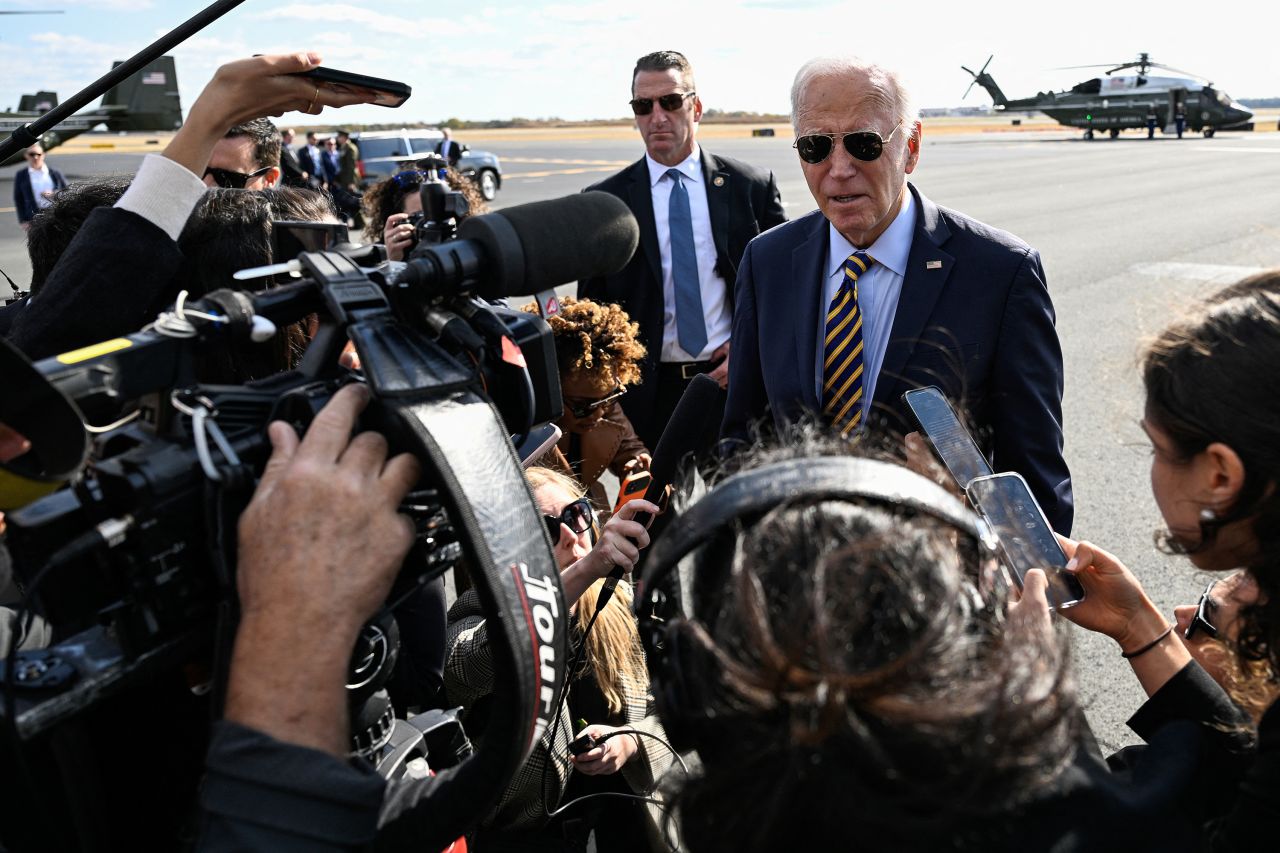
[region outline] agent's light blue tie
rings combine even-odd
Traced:
[[[843,280],[827,311],[824,356],[823,412],[844,435],[860,427],[862,409],[864,361],[863,317],[858,304],[857,280],[875,261],[865,253],[857,250],[845,261]]]
[[[702,301],[689,198],[680,172],[673,168],[665,173],[672,181],[668,213],[678,341],[681,347],[693,358],[698,358],[708,342]]]

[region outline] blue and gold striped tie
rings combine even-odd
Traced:
[[[847,258],[843,268],[843,280],[827,311],[823,376],[823,413],[843,435],[859,428],[862,416],[864,360],[863,315],[859,308],[857,280],[875,261],[864,252],[856,251]]]

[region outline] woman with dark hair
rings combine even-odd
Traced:
[[[423,170],[406,170],[378,183],[363,193],[363,202],[365,225],[364,236],[370,242],[383,242],[387,248],[389,260],[404,260],[414,244],[414,225],[409,221],[412,215],[423,211],[420,195],[421,187],[429,176]],[[468,203],[470,216],[488,213],[487,204],[473,182],[465,178],[453,169],[448,168],[444,178],[450,189],[462,193]]]
[[[532,466],[525,475],[550,532],[573,628],[572,635],[582,666],[569,674],[557,714],[524,766],[479,829],[470,846],[479,853],[499,851],[586,851],[592,834],[599,853],[641,853],[667,849],[661,838],[661,800],[653,788],[672,762],[664,732],[651,707],[648,670],[631,607],[631,585],[622,580],[597,618],[596,612],[604,579],[615,565],[630,568],[649,539],[642,526],[630,518],[638,511],[656,512],[657,507],[637,499],[608,521],[593,545],[594,515],[579,483],[554,470]],[[450,643],[445,682],[450,700],[465,705],[470,730],[492,688],[493,672],[486,627],[473,591],[467,593],[450,609]],[[570,742],[589,734],[595,741],[589,748],[571,753]]]
[[[920,495],[962,517],[966,512],[956,499],[918,475],[883,463],[860,479],[840,473],[850,491],[866,485],[858,497],[805,493],[806,477],[786,473],[798,460],[819,461],[826,472],[850,453],[847,444],[805,430],[791,447],[763,452],[702,499],[710,503],[739,501],[787,475],[795,479],[769,509],[746,512],[698,539],[688,618],[669,629],[663,643],[670,657],[656,684],[662,720],[673,736],[695,742],[703,768],[675,797],[683,841],[692,853],[827,849],[867,851],[1092,851],[1185,850],[1194,846],[1207,809],[1197,803],[1207,773],[1228,762],[1207,764],[1198,757],[1206,741],[1228,757],[1237,738],[1214,726],[1243,719],[1229,710],[1214,720],[1161,729],[1134,724],[1153,747],[1117,772],[1108,769],[1084,731],[1069,660],[1065,622],[1050,620],[1044,572],[1029,571],[1021,600],[1014,605],[998,584],[995,556],[975,525],[959,526],[921,508]],[[740,480],[757,473],[761,483]]]
[[[1230,779],[1215,778],[1211,787],[1225,793],[1227,814],[1207,826],[1204,847],[1213,850],[1252,850],[1272,847],[1280,837],[1280,703],[1274,701],[1280,686],[1280,270],[1252,276],[1209,297],[1183,320],[1166,328],[1147,349],[1141,364],[1147,400],[1142,425],[1152,444],[1151,485],[1167,530],[1163,538],[1170,551],[1187,555],[1194,567],[1211,572],[1242,571],[1227,588],[1236,614],[1214,613],[1214,589],[1206,590],[1205,604],[1192,613],[1184,609],[1171,624],[1149,599],[1132,573],[1114,556],[1092,544],[1067,542],[1071,564],[1086,589],[1085,601],[1064,613],[1070,620],[1115,639],[1150,698],[1136,716],[1151,721],[1195,719],[1219,699],[1184,639],[1196,647],[1196,634],[1214,633],[1225,649],[1223,679],[1258,719],[1258,750],[1237,790]]]

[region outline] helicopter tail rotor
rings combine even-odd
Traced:
[[[1007,101],[1003,93],[996,84],[993,78],[985,71],[995,55],[990,55],[980,70],[976,73],[966,66],[960,66],[965,71],[973,78],[961,99],[967,96],[975,83],[983,87],[992,98],[995,106],[1003,106]]]

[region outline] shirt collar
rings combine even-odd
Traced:
[[[692,152],[685,160],[673,167],[667,166],[659,163],[646,152],[645,157],[649,172],[651,187],[655,186],[666,174],[670,168],[676,168],[688,180],[692,180],[701,183],[702,179],[700,146],[695,142]]]
[[[907,189],[902,208],[888,227],[872,245],[864,250],[878,263],[900,277],[904,277],[915,229],[914,200],[911,192]],[[829,224],[830,248],[828,267],[828,278],[840,270],[851,253],[857,250],[834,226]]]

